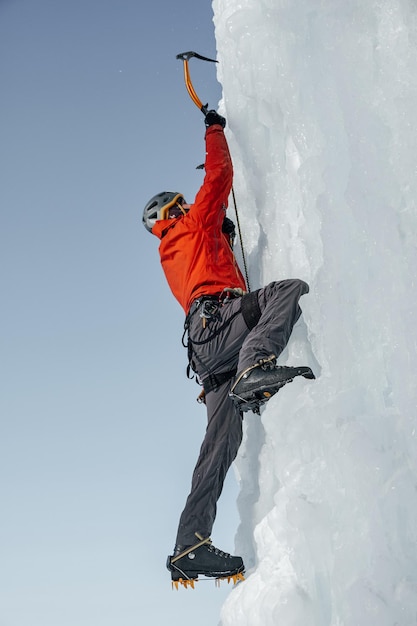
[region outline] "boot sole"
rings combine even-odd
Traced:
[[[234,576],[244,572],[244,564],[238,567],[231,570],[224,571],[203,571],[200,569],[195,571],[189,570],[181,570],[180,568],[176,568],[174,565],[170,564],[168,568],[171,572],[171,577],[172,581],[183,579],[193,580],[197,579],[199,575],[204,576],[208,578],[225,578]]]
[[[244,412],[252,410],[253,412],[258,413],[262,405],[264,404],[272,397],[286,384],[293,381],[291,379],[282,384],[278,387],[273,388],[266,386],[256,390],[247,392],[241,396],[237,395],[232,392],[229,394],[235,404],[240,410]]]

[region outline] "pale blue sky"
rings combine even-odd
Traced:
[[[211,3],[191,0],[141,2],[129,0],[0,0],[0,210],[1,335],[0,542],[0,626],[126,626],[154,624],[214,626],[227,591],[204,581],[196,591],[171,592],[165,560],[174,543],[177,521],[188,491],[192,471],[205,428],[205,410],[194,401],[200,389],[185,377],[186,351],[181,345],[183,314],[165,284],[157,254],[158,241],[145,231],[140,222],[143,205],[153,194],[165,188],[182,191],[191,201],[203,178],[194,167],[204,160],[204,120],[184,89],[182,65],[174,56],[190,48],[210,57],[216,55]],[[232,550],[237,521],[234,476],[230,474],[213,538],[221,549]],[[214,65],[191,61],[192,77],[201,99],[215,108],[221,95]]]

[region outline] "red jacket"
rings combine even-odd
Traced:
[[[232,164],[225,136],[221,125],[213,125],[206,130],[206,151],[205,176],[203,184],[196,196],[195,201],[186,215],[172,220],[161,220],[156,222],[151,232],[161,239],[159,248],[161,263],[169,285],[174,295],[187,314],[192,302],[200,296],[220,294],[224,288],[237,288],[246,289],[245,282],[229,244],[227,236],[222,231],[222,225],[232,184],[233,172]]]

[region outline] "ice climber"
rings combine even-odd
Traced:
[[[217,506],[226,474],[241,444],[243,411],[249,410],[258,411],[260,405],[296,376],[315,378],[310,368],[278,366],[276,360],[286,346],[295,323],[300,315],[299,298],[310,290],[304,281],[296,279],[273,282],[262,288],[249,293],[232,250],[233,224],[225,215],[233,177],[232,163],[224,133],[225,119],[212,109],[205,117],[206,135],[205,179],[192,205],[186,204],[183,194],[175,192],[160,192],[146,204],[143,214],[144,227],[160,239],[159,251],[161,264],[170,288],[186,314],[185,327],[188,334],[189,364],[202,383],[207,410],[208,424],[192,479],[191,490],[180,518],[174,551],[166,561],[174,584],[192,585],[199,576],[240,579],[244,570],[243,560],[215,548],[210,539]]]

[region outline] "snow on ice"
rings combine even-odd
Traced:
[[[246,559],[248,579],[233,590],[222,609],[222,626],[405,626],[417,624],[417,500],[416,393],[417,143],[417,9],[413,0],[296,0],[214,0],[213,6],[223,98],[220,108],[228,118],[227,132],[235,167],[235,187],[253,289],[273,280],[297,277],[310,283],[310,294],[301,298],[302,315],[280,363],[311,365],[318,378],[314,382],[297,379],[272,399],[260,417],[246,414],[244,441],[235,466],[241,488],[238,503],[241,519],[235,550]]]

